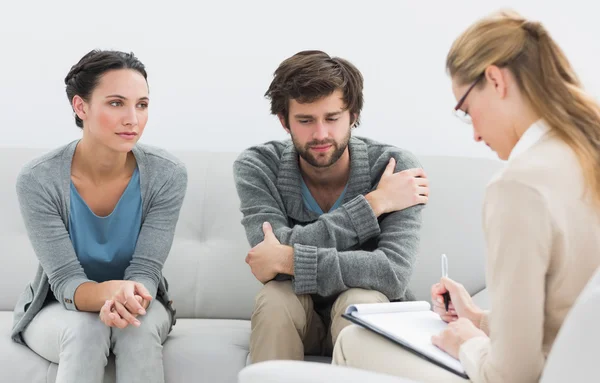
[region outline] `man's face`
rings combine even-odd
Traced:
[[[336,163],[347,149],[351,133],[351,125],[356,118],[351,118],[349,111],[345,109],[342,91],[336,90],[330,95],[317,100],[311,103],[300,103],[293,99],[289,102],[289,132],[295,147],[301,158],[313,167],[326,168]],[[285,127],[285,121],[281,115],[280,120]]]

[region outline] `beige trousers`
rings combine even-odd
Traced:
[[[339,335],[333,351],[333,364],[374,371],[426,383],[432,382],[465,383],[470,382],[410,352],[379,335],[356,325],[352,325],[344,329]]]
[[[342,329],[351,323],[341,317],[347,307],[352,304],[388,302],[388,297],[377,291],[353,288],[341,293],[333,303],[330,309],[328,307],[322,310],[314,305],[311,295],[296,295],[293,290],[291,281],[269,281],[261,290],[255,300],[255,308],[251,319],[250,358],[253,363],[269,360],[304,360],[304,355],[331,355],[332,347]],[[330,328],[326,330],[326,323],[332,322]]]

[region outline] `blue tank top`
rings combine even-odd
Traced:
[[[98,282],[123,279],[125,270],[129,265],[134,252],[141,227],[142,204],[139,172],[137,166],[126,188],[112,212],[108,216],[102,217],[95,215],[80,195],[71,181],[70,190],[69,235],[80,263],[89,279]]]

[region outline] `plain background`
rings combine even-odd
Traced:
[[[600,49],[596,37],[600,35],[599,7],[594,1],[484,1],[480,0],[440,1],[367,0],[227,1],[45,1],[3,1],[0,13],[0,122],[1,146],[53,148],[79,137],[64,90],[64,78],[72,65],[93,48],[133,51],[148,68],[150,89],[150,119],[141,141],[171,149],[196,149],[214,151],[240,151],[253,144],[286,137],[276,118],[269,114],[269,103],[263,96],[280,61],[301,50],[317,49],[351,60],[365,76],[363,123],[355,133],[406,148],[418,154],[438,154],[496,158],[485,145],[473,143],[471,129],[451,114],[455,102],[444,66],[447,52],[454,39],[471,23],[497,9],[511,7],[529,18],[542,21],[570,59],[586,88],[596,97],[600,92],[600,78],[597,74]]]

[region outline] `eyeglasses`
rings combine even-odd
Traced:
[[[453,111],[454,115],[464,122],[468,124],[472,124],[472,120],[470,115],[466,112],[460,109],[463,104],[471,91],[480,80],[485,76],[483,72],[472,84],[458,102]]]

